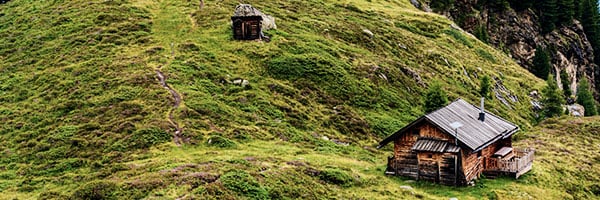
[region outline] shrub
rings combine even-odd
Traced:
[[[244,196],[248,197],[252,199],[268,199],[269,195],[265,188],[261,187],[259,183],[255,180],[256,179],[247,173],[247,172],[239,170],[234,170],[228,172],[221,176],[220,180],[224,187],[237,193]]]
[[[132,137],[129,140],[130,147],[141,148],[147,148],[153,145],[154,145],[170,141],[172,137],[170,134],[163,130],[156,128],[151,128],[149,129],[141,129],[134,132]]]
[[[208,144],[211,146],[213,146],[221,148],[231,148],[236,147],[236,143],[226,138],[221,136],[216,135],[211,137],[208,140]]]
[[[425,97],[424,102],[425,100],[424,109],[426,113],[428,113],[433,111],[439,108],[444,106],[448,103],[448,99],[446,94],[439,83],[435,82],[430,87]]]
[[[342,171],[338,169],[328,169],[323,171],[319,174],[319,178],[324,181],[333,184],[339,185],[343,187],[347,187],[351,186],[354,182],[354,178],[349,175],[343,171]]]
[[[95,181],[86,184],[82,186],[73,193],[70,199],[75,199],[96,200],[102,200],[119,199],[116,195],[119,188],[115,183],[107,181]]]

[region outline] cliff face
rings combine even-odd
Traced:
[[[593,59],[594,59],[592,46],[587,39],[582,26],[579,22],[575,20],[567,26],[562,26],[547,34],[541,34],[541,30],[538,17],[532,10],[516,11],[510,8],[504,9],[491,8],[485,6],[477,7],[477,0],[456,0],[454,5],[450,8],[444,11],[438,12],[453,20],[466,31],[473,33],[479,28],[485,31],[489,36],[488,42],[498,48],[508,53],[523,67],[531,71],[533,67],[532,61],[537,47],[540,46],[545,47],[551,53],[552,57],[551,63],[554,69],[550,72],[556,75],[563,69],[567,72],[569,80],[560,80],[560,76],[555,76],[558,82],[560,87],[562,87],[562,81],[569,81],[571,90],[576,91],[577,84],[581,78],[585,75],[592,81],[592,86],[596,85],[596,77],[600,77],[600,72],[597,65],[594,64]]]

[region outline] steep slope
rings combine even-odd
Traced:
[[[452,19],[465,30],[471,33],[485,32],[490,44],[508,53],[522,66],[531,71],[535,70],[533,60],[537,47],[546,48],[551,54],[551,63],[553,67],[550,72],[556,74],[565,71],[568,75],[568,80],[561,80],[561,76],[555,76],[561,88],[563,81],[567,81],[571,91],[576,91],[579,81],[585,75],[595,88],[600,74],[600,68],[594,62],[594,50],[579,21],[566,22],[549,33],[543,34],[538,13],[534,8],[518,10],[513,9],[507,5],[499,5],[495,3],[478,3],[474,1],[465,1],[461,0],[455,2],[445,10],[439,11]]]
[[[432,81],[440,81],[452,99],[460,97],[476,102],[480,75],[493,76],[494,95],[486,107],[530,130],[532,115],[528,93],[543,84],[505,55],[452,27],[450,21],[439,15],[418,11],[407,1],[247,1],[276,19],[279,29],[266,32],[271,38],[271,43],[232,41],[229,16],[239,1],[207,1],[204,9],[199,10],[198,2],[168,1],[36,1],[14,0],[0,6],[0,113],[0,144],[2,148],[0,190],[3,197],[82,198],[91,196],[141,198],[145,197],[188,198],[204,195],[227,199],[240,195],[259,198],[299,197],[318,198],[325,196],[354,197],[439,197],[445,194],[431,194],[431,190],[404,191],[396,187],[403,182],[396,178],[382,178],[385,162],[385,152],[373,150],[376,141],[423,114],[420,95]],[[233,84],[239,79],[248,81],[249,85]]]

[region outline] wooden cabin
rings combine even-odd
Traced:
[[[460,98],[448,105],[419,118],[380,142],[378,148],[381,148],[387,144],[393,142],[394,146],[393,156],[388,159],[386,174],[409,177],[418,180],[425,180],[448,185],[465,185],[471,183],[483,173],[490,176],[509,175],[517,178],[531,169],[533,158],[533,150],[513,150],[511,138],[519,129],[516,125],[483,109],[483,98],[480,109]]]
[[[262,16],[231,16],[232,21],[233,37],[237,40],[255,40],[261,38],[261,28]]]

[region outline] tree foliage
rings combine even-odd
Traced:
[[[425,112],[428,113],[433,111],[441,107],[445,106],[448,102],[447,94],[444,91],[439,83],[435,82],[430,87],[427,93],[426,93],[424,101],[425,101],[424,108]]]
[[[479,93],[481,97],[487,97],[489,93],[491,88],[491,84],[490,77],[486,75],[487,76],[483,76],[480,81],[480,85],[481,87]]]
[[[541,0],[541,5],[537,6],[540,8],[540,20],[542,31],[542,33],[548,33],[552,31],[556,28],[555,24],[557,23],[558,19],[558,9],[557,0]]]
[[[572,92],[570,88],[570,84],[571,80],[570,81],[567,73],[566,70],[561,70],[560,75],[561,84],[562,84],[563,93],[565,97],[565,98],[569,98],[572,94]]]
[[[567,25],[572,23],[573,18],[575,10],[575,7],[574,0],[557,0],[558,11],[557,14],[557,23],[563,25]]]
[[[563,114],[563,110],[562,105],[565,101],[560,91],[559,90],[557,83],[555,80],[553,75],[549,75],[547,79],[547,84],[545,88],[543,88],[542,92],[544,96],[543,101],[544,110],[543,111],[545,116],[548,117],[554,117],[559,116]]]
[[[580,81],[577,90],[577,103],[582,105],[585,109],[585,116],[592,116],[597,115],[597,112],[596,103],[590,90],[590,87],[588,79],[584,75],[583,77]]]
[[[454,4],[454,0],[434,0],[430,2],[430,7],[437,12],[440,11],[444,11],[450,9]]]
[[[536,49],[535,55],[533,59],[533,66],[534,64],[532,71],[536,76],[543,79],[547,79],[550,71],[551,67],[550,59],[548,51],[544,48],[540,46],[539,45]]]
[[[489,35],[487,31],[487,29],[485,25],[479,25],[475,27],[474,32],[473,34],[481,41],[485,43],[489,43]]]

